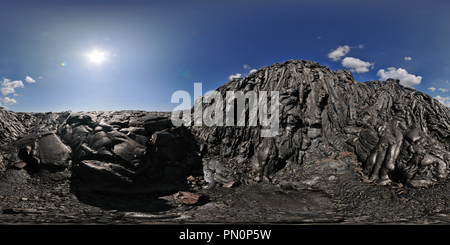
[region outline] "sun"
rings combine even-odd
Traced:
[[[106,60],[105,53],[97,51],[96,49],[95,51],[94,51],[90,54],[88,55],[90,59],[90,62],[93,62],[99,64],[104,61]]]

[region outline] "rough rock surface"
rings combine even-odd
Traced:
[[[356,82],[348,70],[333,71],[312,61],[298,60],[289,60],[285,62],[262,68],[242,79],[234,79],[217,89],[225,99],[227,91],[241,91],[245,93],[249,91],[268,91],[268,108],[270,108],[270,91],[279,91],[279,131],[277,137],[261,137],[262,125],[250,126],[247,118],[245,126],[212,126],[192,127],[192,130],[199,140],[199,144],[206,150],[203,160],[207,175],[215,175],[208,178],[208,182],[224,184],[235,178],[245,184],[252,181],[263,181],[294,185],[301,188],[314,187],[323,188],[341,175],[359,166],[356,161],[362,162],[365,181],[383,185],[393,182],[404,182],[414,187],[425,187],[447,179],[449,168],[450,110],[428,95],[400,85],[398,80]],[[203,110],[214,105],[214,101],[208,104],[203,103]],[[346,161],[338,159],[353,155]],[[249,106],[246,102],[246,112],[248,118]],[[224,118],[227,111],[226,104],[223,112]]]
[[[186,189],[185,183],[181,183],[193,170],[199,168],[200,160],[194,155],[196,143],[185,127],[173,128],[171,122],[166,113],[156,113],[137,111],[75,113],[71,112],[53,113],[15,113],[2,110],[0,120],[4,128],[3,133],[0,163],[3,170],[9,167],[23,168],[31,173],[38,173],[42,175],[48,175],[55,180],[60,180],[74,176],[95,190],[125,193],[144,193],[162,191]]]
[[[216,90],[226,99],[226,91],[257,92],[268,91],[268,108],[271,107],[271,91],[279,91],[279,129],[276,137],[261,137],[261,131],[266,127],[249,125],[249,104],[245,105],[245,126],[173,126],[170,113],[137,111],[111,111],[43,113],[18,113],[0,109],[0,216],[2,221],[53,221],[58,222],[100,220],[104,222],[139,220],[149,221],[190,222],[212,221],[227,222],[299,222],[450,221],[449,211],[448,180],[450,144],[450,110],[428,95],[400,85],[398,80],[356,82],[348,70],[333,71],[314,62],[303,60],[290,60],[264,67],[242,79],[233,79]],[[179,206],[172,194],[184,190],[207,198],[201,205]],[[203,103],[203,112],[211,107],[211,103]],[[225,119],[228,108],[224,100],[223,114]]]

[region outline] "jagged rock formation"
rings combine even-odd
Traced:
[[[236,126],[237,114],[223,101],[224,126],[212,125],[174,127],[168,113],[133,111],[103,112],[16,113],[0,109],[0,173],[8,168],[25,168],[28,172],[44,175],[56,180],[74,177],[96,190],[130,193],[139,193],[166,190],[179,190],[185,188],[186,178],[195,170],[203,169],[205,179],[211,187],[232,182],[246,184],[263,181],[303,188],[326,188],[335,184],[340,178],[359,175],[353,170],[362,166],[363,182],[375,182],[382,185],[395,181],[407,183],[414,187],[425,187],[447,179],[449,170],[450,138],[450,110],[426,94],[401,86],[398,80],[356,82],[348,70],[333,71],[314,62],[303,60],[290,60],[264,67],[242,79],[233,79],[216,90],[226,99],[226,91],[256,92],[267,91],[268,108],[272,108],[271,91],[279,91],[279,114],[269,111],[269,117],[278,116],[278,134],[274,137],[262,137],[261,131],[267,128],[258,122],[254,126],[248,122],[254,113],[261,114],[261,109],[250,112],[248,102],[245,106],[245,126]],[[202,104],[203,114],[207,111],[214,117],[219,113],[210,110],[215,101]],[[234,112],[234,126],[227,126],[226,115]]]
[[[279,134],[275,137],[261,138],[261,126],[248,126],[248,119],[245,127],[234,126],[230,127],[213,126],[191,127],[194,134],[198,136],[199,142],[206,151],[203,161],[207,174],[212,177],[206,178],[213,184],[218,182],[223,184],[232,180],[238,180],[244,183],[255,181],[273,181],[303,187],[324,185],[337,177],[334,175],[345,173],[358,166],[355,157],[363,164],[363,173],[367,182],[375,182],[379,184],[389,184],[392,180],[406,182],[415,187],[429,186],[437,181],[446,179],[448,174],[450,138],[450,110],[428,95],[400,85],[398,80],[389,79],[385,82],[371,81],[363,83],[355,81],[349,70],[333,71],[314,62],[302,60],[290,60],[262,68],[242,79],[234,79],[217,89],[225,99],[227,91],[267,91],[270,102],[270,91],[279,91]],[[247,119],[249,106],[247,102],[246,107]],[[212,104],[204,104],[203,109],[207,108]]]
[[[95,190],[126,193],[139,193],[185,189],[185,185],[181,180],[185,179],[193,169],[197,169],[200,161],[193,154],[196,145],[186,128],[173,128],[167,113],[155,113],[139,111],[97,112],[74,113],[70,112],[54,113],[15,113],[3,110],[0,119],[3,130],[1,153],[0,157],[3,169],[7,167],[25,168],[28,172],[46,175],[55,180],[72,177],[72,173],[88,186]]]

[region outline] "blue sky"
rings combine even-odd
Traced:
[[[244,77],[254,69],[291,59],[306,59],[315,61],[334,70],[344,68],[351,69],[356,80],[363,82],[391,77],[401,78],[404,84],[426,93],[450,105],[450,1],[397,1],[393,0],[359,1],[286,1],[243,0],[235,1],[142,1],[95,1],[24,1],[0,1],[0,103],[13,111],[35,112],[60,111],[122,110],[129,109],[153,111],[172,111],[178,104],[171,103],[171,95],[178,90],[185,90],[193,96],[194,83],[202,83],[203,92],[215,89],[227,82],[232,75]],[[96,50],[105,55],[104,60],[98,63],[91,61],[90,55]]]

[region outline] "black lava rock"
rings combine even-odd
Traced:
[[[203,171],[209,187],[232,182],[246,184],[257,182],[271,182],[285,186],[296,186],[300,188],[329,188],[342,178],[359,175],[354,170],[362,166],[363,182],[376,182],[379,186],[401,181],[415,187],[427,187],[448,178],[450,146],[450,110],[428,95],[401,85],[398,80],[359,82],[354,80],[350,70],[333,71],[312,61],[300,60],[287,60],[258,70],[241,79],[234,79],[216,89],[222,99],[209,97],[200,107],[193,107],[192,112],[201,107],[204,118],[213,118],[213,124],[204,122],[202,126],[173,126],[170,113],[137,111],[112,111],[41,113],[17,113],[0,109],[0,173],[8,168],[22,168],[29,172],[48,175],[55,180],[77,178],[93,189],[113,192],[136,193],[186,189],[186,178],[194,171]],[[243,105],[237,101],[225,99],[230,91],[257,95],[257,100],[249,100]],[[263,132],[272,126],[276,117],[276,134],[264,138]],[[268,124],[264,125],[264,111],[270,119]],[[273,109],[278,100],[279,106],[278,114]],[[264,96],[267,96],[267,107],[263,108]],[[252,111],[253,103],[259,107]]]
[[[220,166],[220,173],[230,175],[217,178],[226,181],[233,178],[245,183],[255,181],[273,181],[307,188],[313,186],[322,187],[341,174],[346,173],[358,166],[357,161],[362,162],[365,182],[374,182],[383,185],[396,181],[405,182],[415,187],[429,186],[436,182],[447,178],[449,169],[450,125],[450,110],[428,95],[401,85],[398,80],[359,82],[355,81],[350,71],[346,70],[333,71],[312,61],[300,60],[290,60],[262,68],[242,79],[234,79],[216,89],[225,99],[227,91],[258,92],[267,91],[269,109],[271,91],[279,91],[279,129],[276,137],[261,137],[261,130],[264,129],[259,120],[256,126],[251,125],[246,117],[245,126],[210,126],[192,127],[192,131],[207,151],[204,155],[204,162],[214,161],[214,166]],[[227,112],[227,101],[223,98],[223,118]],[[214,103],[203,103],[203,111],[211,107]],[[212,167],[207,175],[214,175],[217,171]],[[245,106],[247,117],[249,113],[249,101]]]

